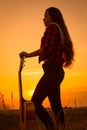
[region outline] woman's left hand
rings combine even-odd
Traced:
[[[19,52],[19,56],[20,58],[25,57],[26,58],[28,54],[24,51],[20,53]]]

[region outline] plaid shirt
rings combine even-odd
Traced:
[[[44,53],[39,56],[39,64],[41,61],[50,60],[54,60],[58,62],[58,63],[62,63],[63,61],[62,54],[63,56],[63,47],[61,42],[61,38],[59,30],[56,24],[49,24],[47,28],[46,27],[46,31],[45,31],[43,36],[41,40],[41,46],[39,46],[43,49]]]

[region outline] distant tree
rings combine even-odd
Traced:
[[[0,91],[0,109],[4,109],[5,111],[5,105],[4,96]]]

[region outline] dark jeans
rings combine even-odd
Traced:
[[[40,119],[44,123],[46,127],[50,124],[50,125],[54,125],[52,123],[52,121],[48,113],[44,107],[43,108],[42,103],[47,96],[48,96],[48,98],[50,102],[50,104],[55,116],[56,119],[60,111],[60,116],[59,120],[62,122],[64,122],[64,114],[62,108],[60,96],[60,84],[62,81],[64,77],[64,71],[62,67],[63,66],[54,61],[48,61],[46,62],[42,65],[44,72],[44,74],[38,83],[35,90],[31,100],[32,100],[35,106],[35,109],[36,113]]]

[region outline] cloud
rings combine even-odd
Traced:
[[[43,73],[41,72],[38,71],[34,72],[26,72],[22,75],[41,75]]]

